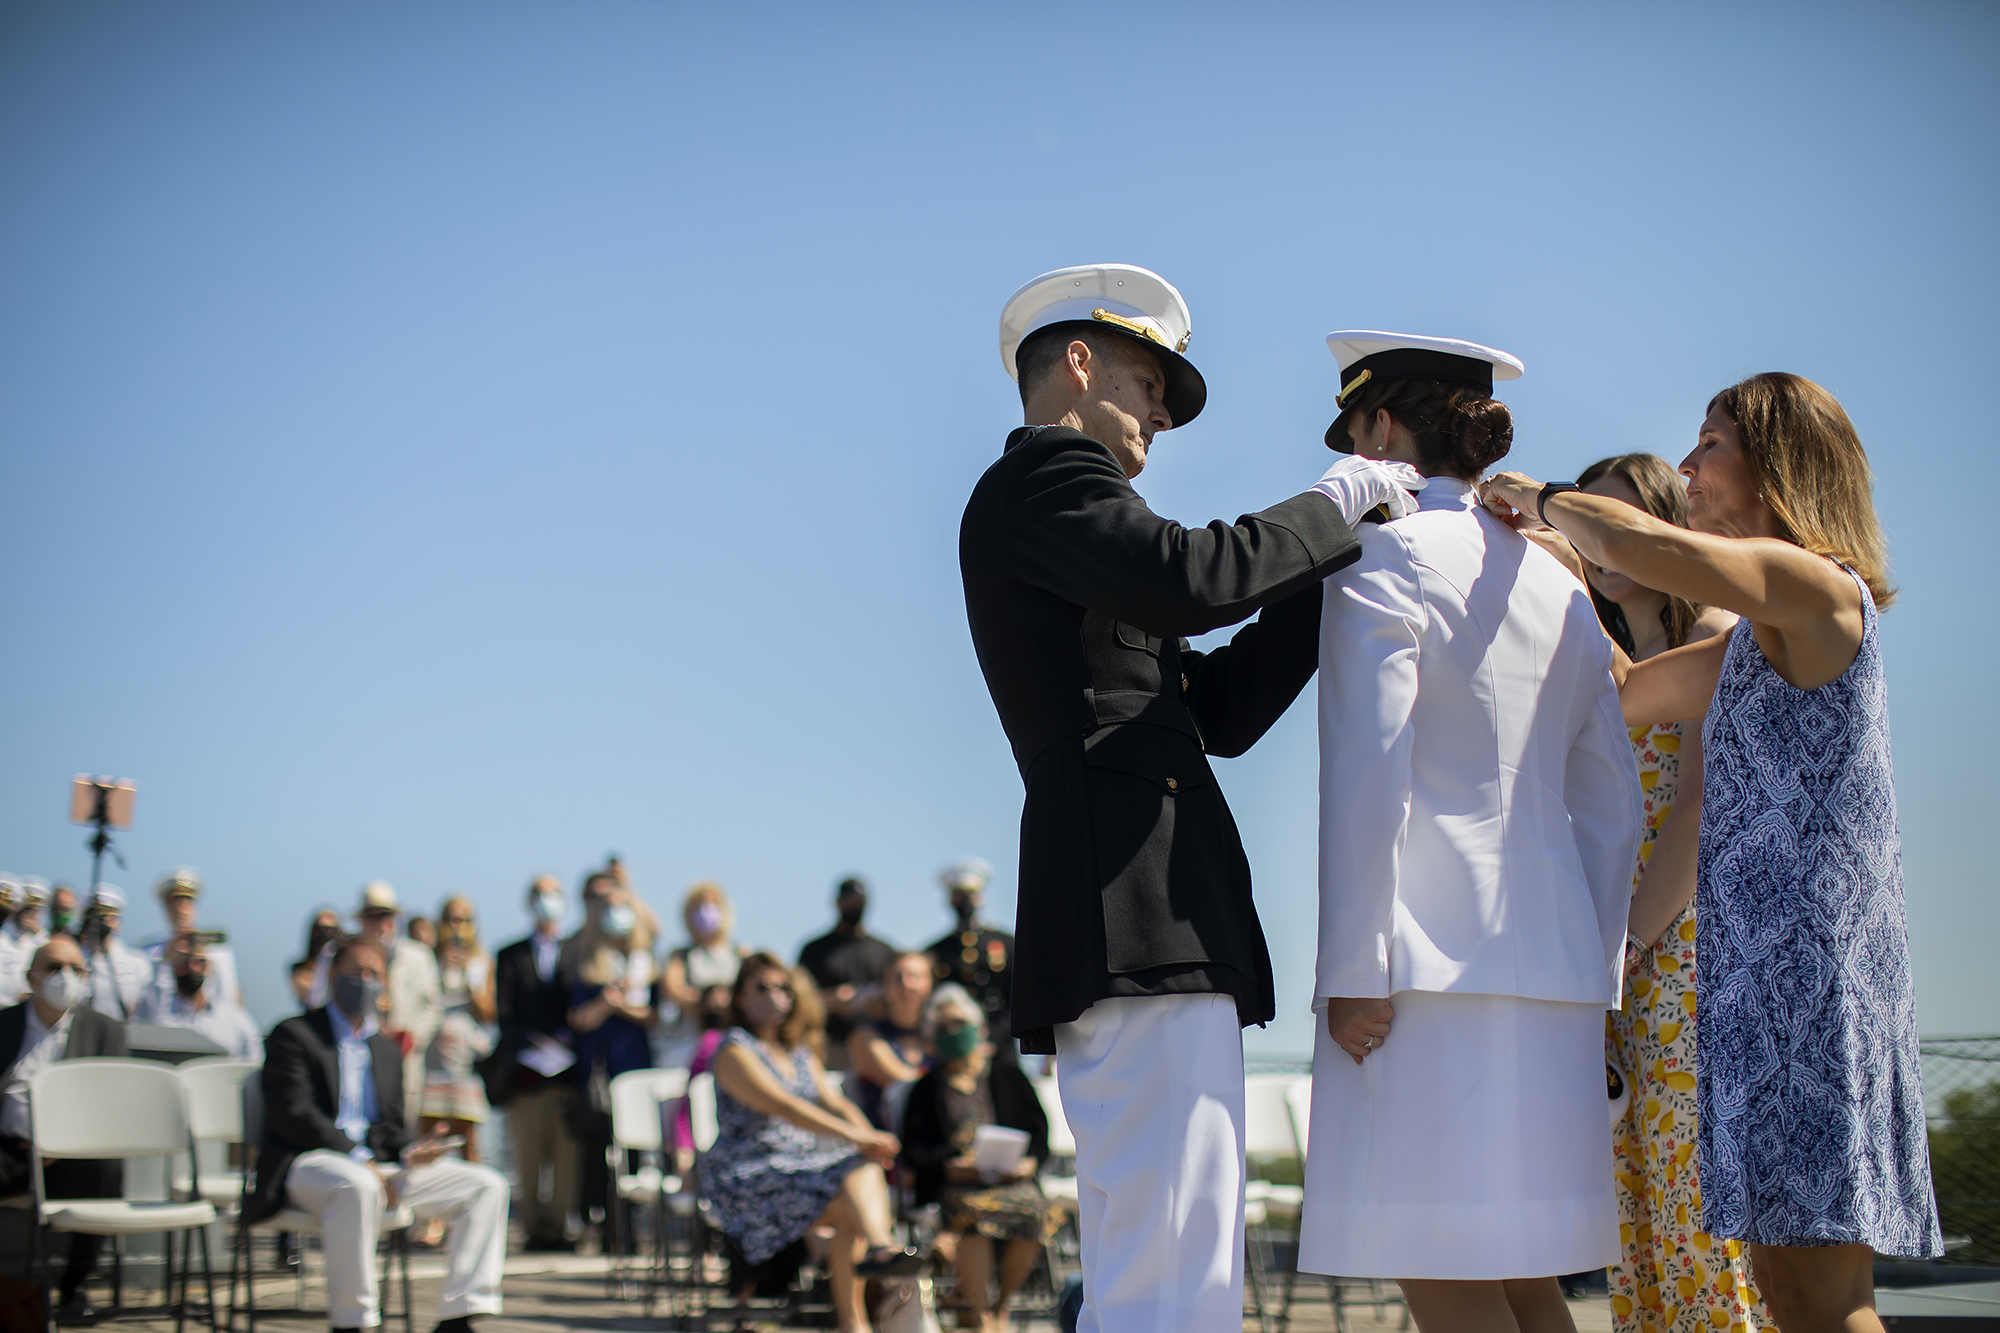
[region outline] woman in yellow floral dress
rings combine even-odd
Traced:
[[[1613,1137],[1622,1258],[1608,1273],[1616,1333],[1732,1333],[1765,1328],[1770,1318],[1750,1285],[1749,1266],[1735,1241],[1717,1242],[1699,1230],[1694,1049],[1695,959],[1694,893],[1700,806],[1700,728],[1671,723],[1633,729],[1631,736],[1641,779],[1644,820],[1627,941],[1625,1007],[1608,1015],[1608,1077],[1630,1095]],[[1607,630],[1635,661],[1728,631],[1736,617],[1648,590],[1614,572],[1586,564],[1587,579]],[[1578,479],[1588,492],[1621,500],[1685,527],[1687,501],[1679,478],[1664,460],[1647,453],[1601,460]]]

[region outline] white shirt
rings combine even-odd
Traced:
[[[61,1058],[65,1049],[75,1009],[67,1010],[53,1026],[43,1023],[32,1000],[27,1006],[26,1023],[19,1055],[9,1074],[4,1094],[0,1094],[0,1135],[24,1140],[30,1137],[28,1098],[28,1081],[43,1068]]]
[[[223,1047],[232,1059],[260,1063],[263,1058],[262,1038],[254,1021],[241,1007],[210,1001],[198,1009],[173,988],[151,988],[132,1012],[131,1022],[176,1027],[191,1030]]]
[[[389,1009],[386,1026],[393,1031],[408,1032],[414,1039],[413,1053],[420,1054],[425,1051],[442,1020],[444,1011],[441,981],[435,955],[431,949],[407,937],[397,937],[390,953],[386,982],[389,999]]]
[[[378,1105],[368,1039],[379,1029],[374,1016],[370,1015],[357,1030],[336,1004],[329,1004],[326,1008],[335,1037],[339,1084],[336,1126],[357,1145],[347,1155],[359,1162],[372,1162],[374,1154],[367,1144],[368,1132],[377,1115]]]
[[[26,975],[35,952],[48,938],[47,930],[39,929],[31,933],[21,932],[14,917],[0,925],[0,1006],[15,1004],[28,990]]]
[[[1382,997],[1403,990],[1493,994],[1616,1006],[1621,992],[1623,951],[1642,795],[1610,668],[1611,652],[1585,588],[1554,559],[1479,507],[1468,483],[1434,477],[1419,497],[1419,512],[1394,523],[1363,526],[1361,560],[1326,580],[1319,677],[1321,754],[1320,931],[1315,997]]]
[[[530,938],[532,956],[538,977],[544,984],[553,980],[559,955],[560,941],[556,934],[545,934],[538,930]]]
[[[154,960],[112,934],[99,949],[85,948],[86,973],[92,984],[91,1003],[98,1011],[121,1021],[129,1019],[138,1009],[155,976],[156,965]]]

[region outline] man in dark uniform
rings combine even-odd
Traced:
[[[882,974],[899,951],[892,945],[871,935],[863,922],[868,902],[868,884],[857,875],[842,879],[835,888],[835,903],[839,920],[832,931],[805,944],[798,962],[820,989],[828,1016],[826,1034],[827,1068],[844,1070],[847,1066],[846,1041],[855,1024],[879,993]]]
[[[1275,1015],[1270,961],[1251,895],[1249,865],[1207,756],[1243,754],[1285,711],[1316,670],[1323,578],[1359,555],[1352,524],[1379,504],[1405,513],[1416,473],[1349,457],[1307,492],[1259,513],[1193,530],[1154,514],[1132,488],[1156,433],[1192,419],[1205,404],[1205,383],[1186,358],[1188,308],[1170,283],[1133,265],[1101,265],[1047,273],[1017,292],[1001,317],[1002,362],[1021,385],[1025,422],[976,486],[961,523],[960,559],[974,648],[1025,783],[1011,1024],[1024,1053],[1055,1053],[1063,1104],[1077,1143],[1087,1333],[1240,1328],[1244,1087],[1240,1027]],[[1197,653],[1185,639],[1240,621],[1265,608],[1224,647]]]
[[[967,857],[942,870],[939,879],[948,892],[950,905],[957,919],[957,928],[925,948],[932,959],[936,983],[956,982],[974,996],[987,1014],[989,1034],[1001,1059],[1012,1057],[1010,1002],[1013,978],[1014,936],[979,921],[978,914],[992,869],[985,861]]]

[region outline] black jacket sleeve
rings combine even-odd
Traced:
[[[1358,555],[1359,543],[1330,500],[1310,491],[1229,525],[1218,520],[1196,530],[1153,514],[1100,443],[1068,431],[1056,443],[1074,439],[1074,446],[1031,445],[1051,452],[1023,475],[1011,502],[1005,541],[1016,577],[1074,604],[1090,607],[1162,638],[1200,634],[1241,620],[1266,603],[1315,582],[1344,556]]]
[[[1208,752],[1227,759],[1243,754],[1281,717],[1316,672],[1324,588],[1317,580],[1282,601],[1266,607],[1257,620],[1236,633],[1226,645],[1203,654],[1181,643],[1181,668],[1189,683],[1183,700],[1195,718]]]
[[[296,1029],[296,1021],[279,1025],[266,1039],[266,1060],[261,1075],[265,1097],[267,1135],[301,1152],[324,1148],[346,1154],[357,1145],[335,1125],[332,1115],[318,1106],[310,1070],[313,1058]]]
[[[370,1039],[377,1098],[377,1114],[368,1131],[368,1146],[378,1161],[395,1161],[414,1138],[406,1123],[401,1051],[393,1039],[379,1034]]]

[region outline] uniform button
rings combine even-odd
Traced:
[[[1170,777],[1166,779],[1166,786],[1171,791],[1178,791],[1178,783],[1176,779]]]

